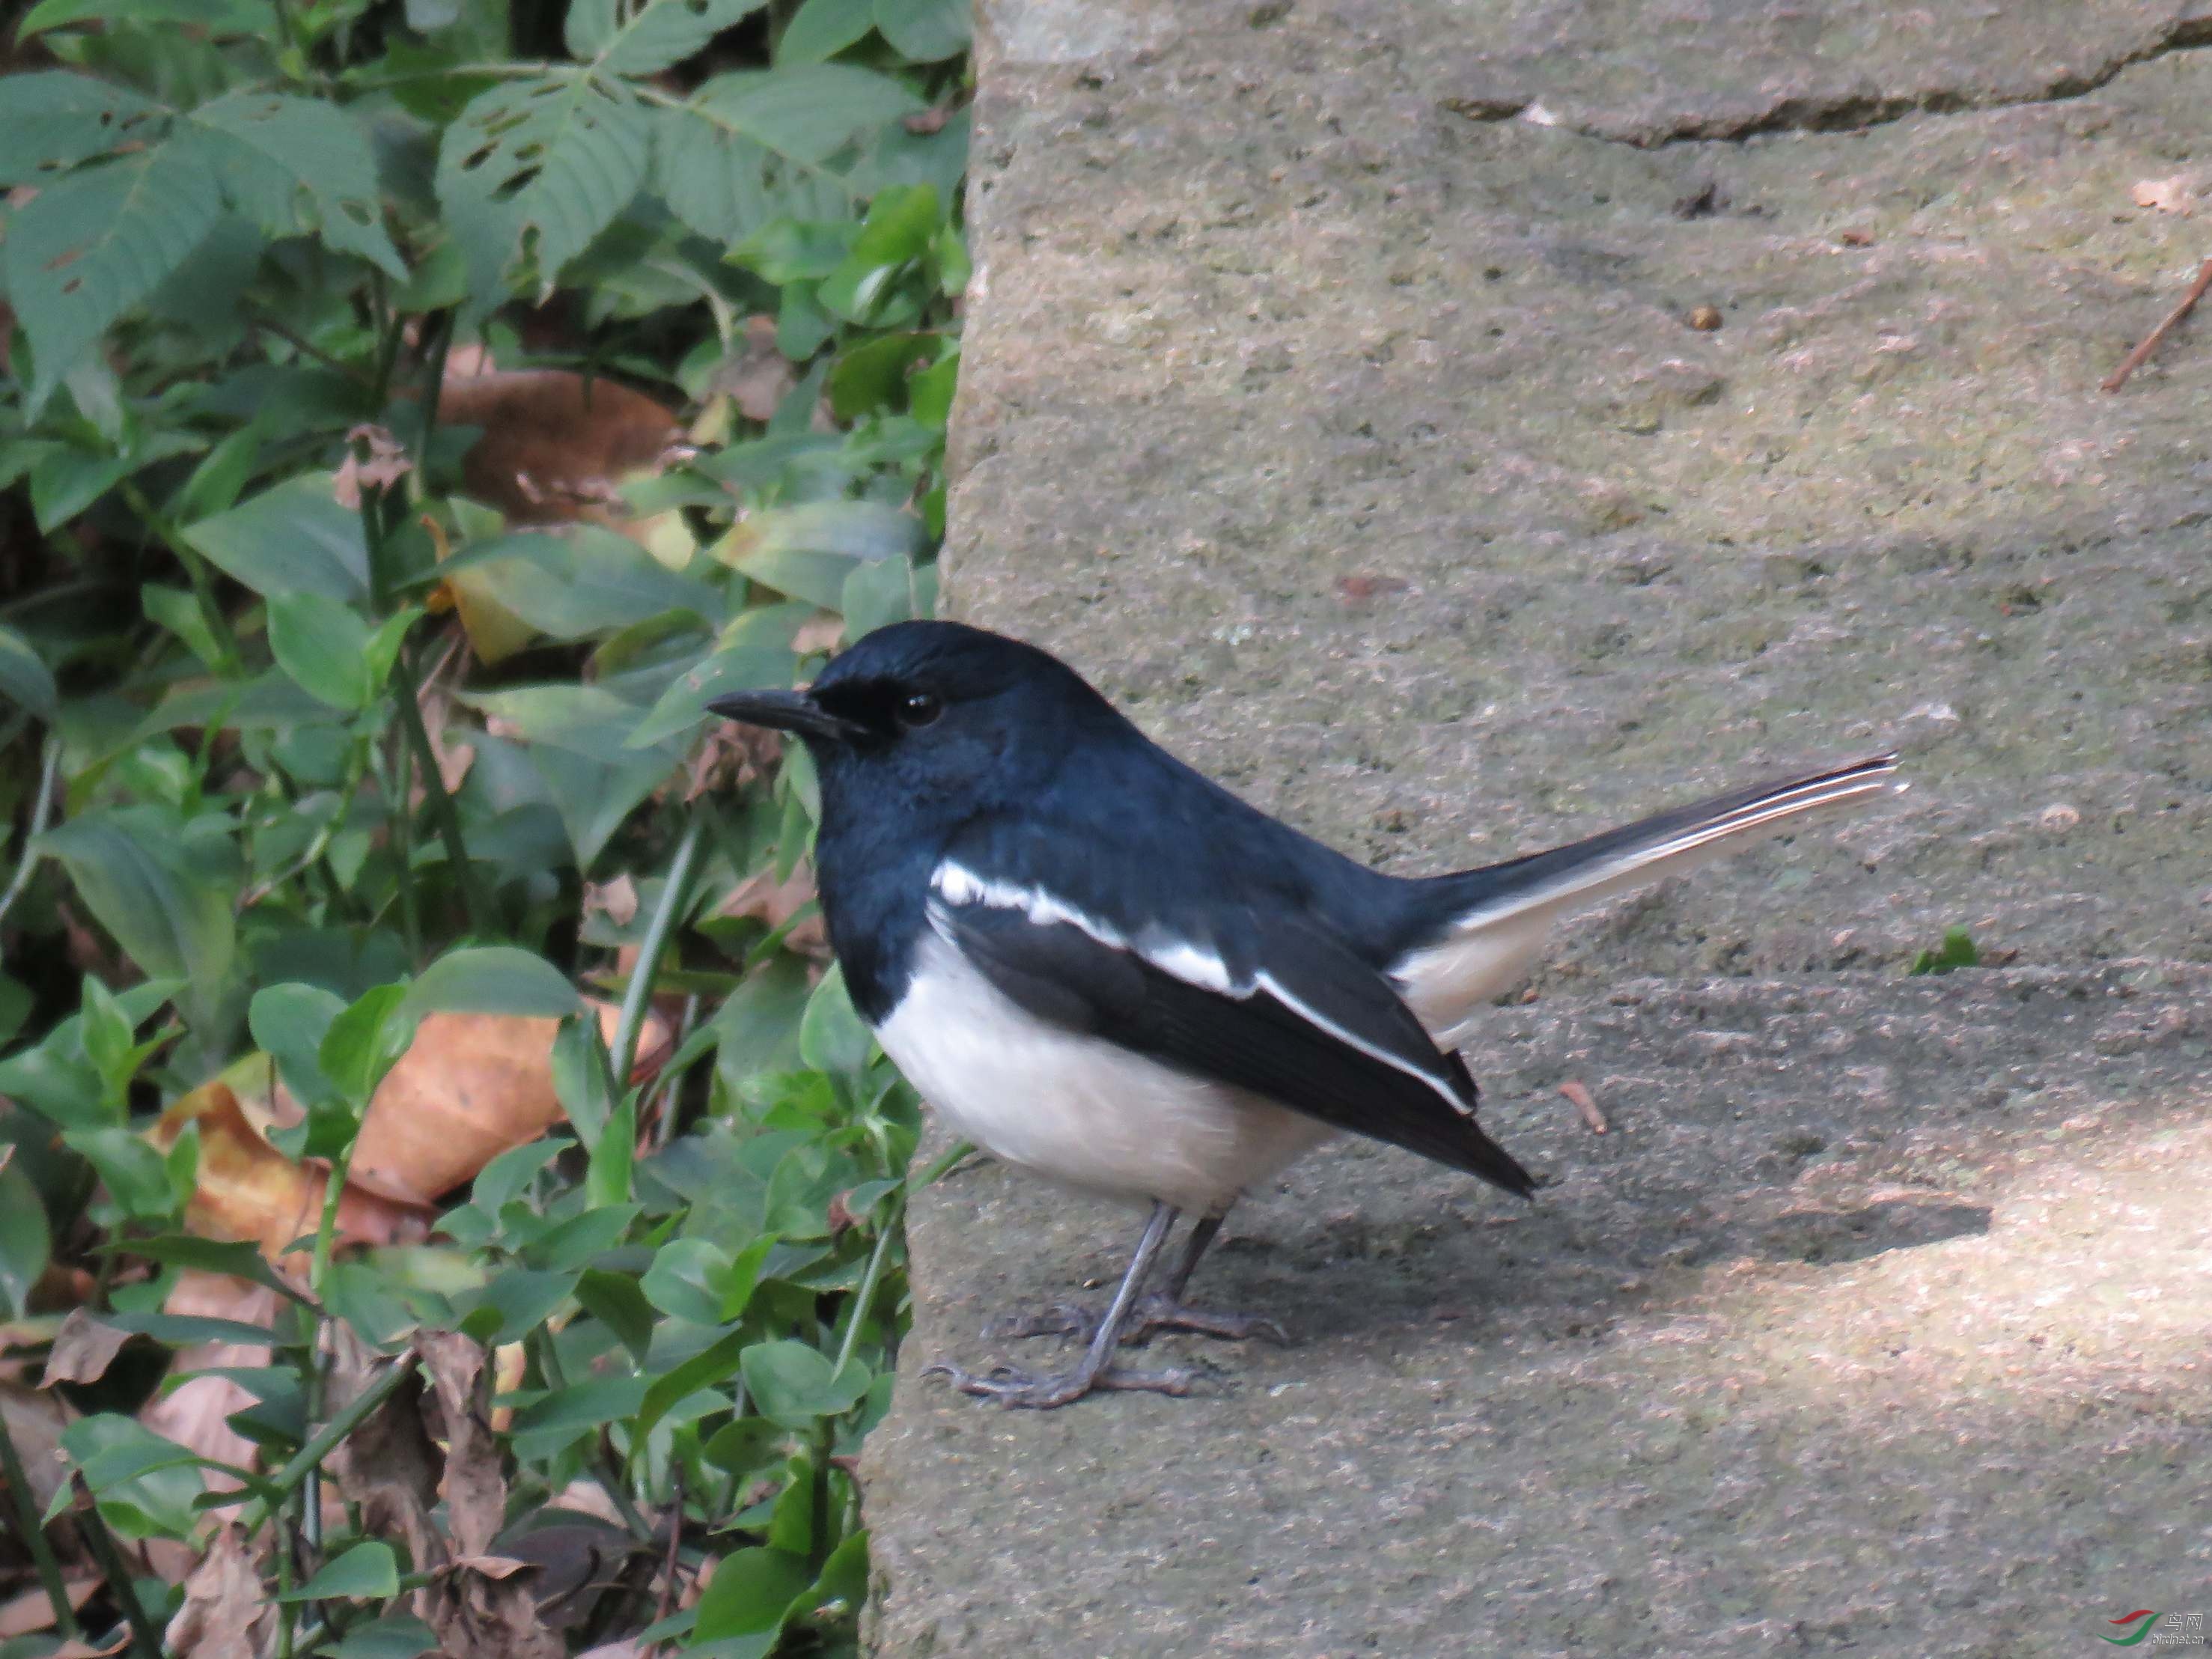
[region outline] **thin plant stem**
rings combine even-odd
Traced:
[[[862,1280],[853,1298],[852,1311],[832,1372],[841,1372],[852,1358],[862,1323],[874,1298],[891,1239],[899,1230],[903,1221],[903,1204],[896,1204],[882,1224]]]
[[[677,849],[623,997],[614,1048],[614,1076],[617,1088],[628,1090],[653,984],[687,903],[707,823],[705,808],[696,808]]]
[[[112,1595],[117,1599],[132,1633],[132,1648],[145,1659],[163,1659],[161,1634],[138,1599],[130,1572],[81,1473],[72,1472],[70,1479],[80,1504],[71,1511],[83,1539]]]
[[[45,744],[45,753],[21,858],[4,892],[0,892],[0,921],[3,919],[27,886],[40,859],[30,846],[46,828],[52,815],[62,749],[58,736],[50,733]]]
[[[0,1468],[14,1501],[18,1533],[33,1558],[40,1582],[54,1613],[56,1630],[66,1639],[78,1634],[78,1626],[55,1554],[41,1525],[23,1464],[3,1417],[0,1415]]]
[[[473,931],[482,937],[490,937],[496,930],[496,916],[478,872],[469,860],[458,808],[442,780],[419,706],[420,685],[416,661],[410,648],[404,642],[394,671],[396,699],[403,730],[423,791],[425,805],[453,870]],[[400,812],[407,811],[404,794],[394,805]]]

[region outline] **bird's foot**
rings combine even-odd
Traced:
[[[1188,1307],[1157,1292],[1144,1297],[1133,1310],[1121,1341],[1140,1346],[1159,1331],[1182,1331],[1237,1341],[1261,1336],[1281,1346],[1289,1346],[1288,1334],[1279,1322],[1261,1316]],[[1103,1316],[1099,1310],[1072,1304],[1059,1304],[1038,1311],[1010,1315],[987,1326],[986,1336],[994,1340],[1055,1335],[1087,1344],[1095,1339]]]
[[[1149,1391],[1176,1395],[1188,1395],[1197,1373],[1188,1370],[1131,1370],[1107,1368],[1088,1376],[1081,1368],[1064,1373],[1040,1376],[1008,1366],[997,1366],[987,1374],[976,1374],[947,1363],[937,1363],[925,1368],[921,1376],[943,1375],[963,1393],[995,1400],[1006,1408],[1051,1409],[1070,1403],[1093,1391]]]

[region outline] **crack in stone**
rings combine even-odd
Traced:
[[[2130,68],[2170,55],[2212,46],[2212,16],[2174,20],[2151,41],[2084,73],[2065,76],[2030,94],[1978,94],[1950,88],[1896,94],[1856,93],[1793,95],[1759,112],[1737,117],[1688,115],[1661,131],[1626,133],[1565,119],[1544,111],[1541,100],[1478,95],[1443,99],[1440,106],[1470,121],[1489,124],[1526,118],[1590,139],[1649,150],[1680,143],[1733,143],[1774,132],[1830,133],[1859,131],[1923,114],[1967,113],[2071,100],[2098,92]]]

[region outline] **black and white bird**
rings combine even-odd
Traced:
[[[1099,1387],[1183,1391],[1188,1373],[1116,1367],[1117,1345],[1145,1329],[1171,1327],[1236,1337],[1272,1328],[1265,1321],[1186,1307],[1191,1271],[1234,1202],[1334,1133],[1352,1132],[1394,1144],[1527,1197],[1532,1177],[1476,1123],[1477,1088],[1453,1045],[1481,1007],[1523,973],[1560,916],[1822,812],[1864,804],[1892,787],[1896,757],[1884,755],[1721,795],[1551,850],[1466,872],[1411,879],[1374,872],[1250,806],[1156,746],[1070,667],[1031,645],[953,623],[915,621],[872,632],[835,660],[807,691],[751,691],[714,699],[715,713],[798,735],[813,755],[822,788],[816,875],[829,936],[856,1007],[906,1077],[961,1134],[1002,1159],[1072,1187],[1151,1206],[1138,1250],[1103,1316],[1036,1321],[1024,1331],[1074,1330],[1090,1338],[1080,1362],[1057,1376],[939,1367],[961,1389],[1015,1406],[1053,1407]],[[1144,1289],[1178,1214],[1194,1224],[1159,1291]]]

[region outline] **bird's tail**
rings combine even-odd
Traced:
[[[1896,788],[1897,756],[1882,754],[1837,768],[1730,792],[1547,851],[1416,884],[1416,915],[1391,970],[1413,1009],[1431,1032],[1448,1038],[1479,1006],[1517,980],[1540,949],[1553,921],[1620,891],[1682,872],[1766,835],[1799,828],[1817,816],[1862,805]]]

